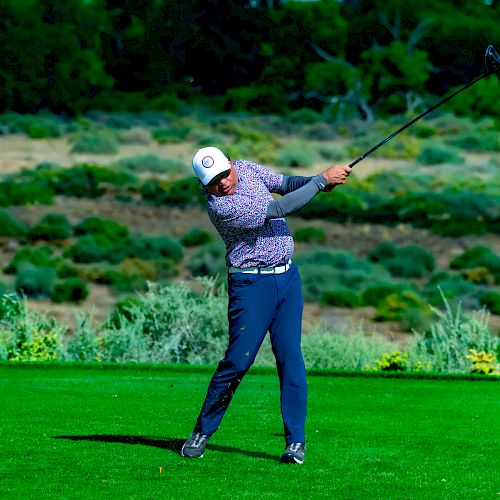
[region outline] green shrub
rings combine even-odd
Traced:
[[[192,205],[199,205],[205,202],[206,198],[202,193],[201,185],[195,177],[182,178],[184,179],[166,181],[153,179],[146,180],[140,187],[140,193],[144,201],[157,205],[166,205],[184,207]]]
[[[400,295],[405,291],[412,291],[412,286],[408,283],[396,283],[388,281],[379,281],[375,282],[369,282],[363,290],[361,295],[363,304],[377,307],[381,302],[385,300],[388,295]]]
[[[123,158],[117,161],[115,164],[118,169],[127,170],[134,172],[144,172],[186,174],[189,170],[189,165],[185,162],[168,158],[161,158],[152,154]]]
[[[53,257],[53,250],[47,245],[33,247],[29,246],[25,246],[18,250],[13,258],[8,265],[4,269],[5,274],[17,274],[21,268],[26,265],[34,267],[47,268],[57,267],[58,258]]]
[[[398,247],[390,242],[384,242],[369,252],[368,257],[371,261],[381,263],[393,276],[400,277],[421,277],[434,269],[435,265],[435,260],[432,254],[424,249],[414,245]]]
[[[424,164],[429,164],[431,165],[447,163],[462,164],[466,160],[459,154],[455,148],[454,148],[438,142],[425,145],[417,158],[418,162]]]
[[[477,245],[469,249],[452,259],[449,266],[453,269],[473,269],[481,267],[488,269],[495,276],[495,283],[500,283],[500,257],[489,248],[481,245]]]
[[[287,119],[292,123],[302,125],[311,124],[319,122],[323,119],[321,113],[309,108],[301,108],[295,110],[288,114]]]
[[[288,167],[292,168],[297,167],[310,167],[314,164],[315,156],[314,151],[307,143],[298,141],[289,144],[279,151],[276,158],[276,164],[283,167]]]
[[[372,371],[405,371],[407,368],[407,362],[409,355],[406,353],[401,353],[400,351],[396,351],[391,353],[384,353],[380,359],[376,359],[373,366],[368,366],[364,368]]]
[[[325,160],[331,162],[335,163],[339,163],[349,158],[349,154],[345,147],[340,145],[322,144],[317,147],[317,151],[320,157]]]
[[[308,125],[302,126],[299,131],[300,135],[305,139],[320,141],[331,141],[337,139],[338,135],[335,127],[328,123],[324,122],[319,122]],[[326,153],[328,156],[328,149],[326,149]],[[346,152],[342,153],[345,157]],[[328,159],[325,155],[324,159]],[[323,146],[327,146],[325,143]],[[335,157],[338,159],[341,157]]]
[[[256,86],[243,86],[227,89],[223,107],[225,111],[232,111],[236,112],[241,111],[249,111],[261,113],[270,113],[285,114],[288,110],[287,96],[280,85],[260,85]]]
[[[159,128],[153,131],[153,138],[160,144],[174,144],[183,142],[187,139],[191,130],[190,127],[184,127]]]
[[[443,296],[449,301],[459,298],[463,299],[467,295],[471,293],[475,288],[473,284],[457,274],[452,275],[444,271],[441,271],[430,276],[422,291],[429,304],[436,306],[442,303]]]
[[[57,274],[55,268],[49,267],[36,267],[29,265],[24,265],[18,270],[15,282],[15,291],[25,296],[34,298],[43,296],[46,297],[50,297],[52,292],[53,284]]]
[[[127,257],[138,257],[144,260],[149,260],[167,258],[175,262],[179,262],[183,256],[183,249],[177,240],[166,236],[136,236],[122,242],[109,257],[110,262],[118,262]]]
[[[17,115],[9,124],[9,133],[24,133],[33,139],[52,138],[59,137],[61,136],[61,132],[59,120],[52,116],[28,115]]]
[[[500,139],[497,131],[486,133],[480,133],[476,132],[467,132],[461,134],[448,142],[454,146],[460,149],[479,152],[500,151]]]
[[[430,325],[429,332],[425,334],[416,334],[415,344],[410,351],[413,357],[427,357],[431,371],[453,373],[470,371],[469,350],[473,349],[490,353],[495,352],[499,345],[499,339],[492,335],[488,323],[488,315],[483,311],[467,314],[463,313],[459,304],[454,312],[448,302],[444,299],[444,311],[433,309],[437,319]]]
[[[53,199],[54,191],[48,183],[44,182],[39,182],[28,180],[7,180],[0,183],[0,205],[5,207],[15,205],[41,204],[50,205],[53,203]]]
[[[65,326],[57,324],[54,319],[49,318],[43,313],[28,311],[26,301],[20,299],[14,295],[2,295],[0,299],[0,310],[2,314],[0,318],[0,357],[6,360],[23,362],[28,361],[51,361],[63,358],[62,338],[66,330]]]
[[[500,315],[500,292],[493,290],[488,291],[484,292],[480,295],[479,300],[480,304],[485,307],[493,314]]]
[[[324,243],[326,239],[325,231],[321,228],[313,227],[305,227],[297,229],[294,233],[294,239],[299,242],[316,243]]]
[[[0,236],[8,236],[15,237],[24,236],[27,231],[27,227],[22,222],[15,220],[7,210],[0,209]]]
[[[404,290],[399,293],[395,293],[388,295],[378,304],[374,319],[377,321],[402,321],[407,320],[415,309],[430,312],[430,309],[426,302],[413,291]]]
[[[198,228],[192,228],[185,234],[181,237],[180,241],[184,246],[189,247],[204,245],[204,244],[209,243],[213,240],[212,234],[202,229]]]
[[[226,253],[224,245],[218,241],[207,244],[201,247],[192,255],[191,259],[188,263],[188,268],[194,276],[214,276],[218,274],[225,277],[226,272],[225,253]]]
[[[74,277],[55,283],[51,295],[51,300],[57,303],[66,302],[80,302],[86,299],[89,293],[88,285],[85,281],[77,277]]]
[[[132,128],[134,129],[125,130],[119,134],[119,140],[121,144],[134,145],[148,145],[152,142],[151,134],[148,130],[141,128]],[[130,125],[129,121],[128,123],[129,127]]]
[[[36,225],[29,229],[28,234],[28,238],[31,240],[63,240],[68,238],[71,233],[71,227],[67,219],[64,215],[54,214],[49,213],[42,218]]]
[[[319,300],[320,304],[338,307],[353,308],[360,307],[362,304],[362,300],[360,295],[353,290],[348,288],[339,288],[332,290],[327,290],[321,293]]]
[[[74,227],[74,233],[77,235],[94,235],[103,237],[112,242],[118,242],[128,237],[129,231],[127,227],[113,220],[101,217],[91,216],[84,219]]]
[[[96,233],[95,235],[85,235],[80,238],[72,245],[67,247],[64,252],[63,257],[70,258],[77,263],[87,263],[100,262],[106,260],[109,256],[113,254],[114,245],[105,237]]]
[[[73,139],[73,143],[69,153],[78,154],[94,154],[113,155],[118,153],[119,147],[119,143],[117,135],[108,130],[103,130],[99,131],[87,131],[77,134]]]

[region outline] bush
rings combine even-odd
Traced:
[[[179,262],[183,256],[183,249],[179,242],[167,236],[136,236],[125,241],[120,245],[118,245],[113,254],[110,254],[109,259],[112,262],[119,262],[127,257],[136,257],[147,260],[166,258],[170,259],[175,262]]]
[[[226,275],[225,249],[224,245],[217,241],[203,246],[195,252],[188,263],[188,268],[194,276],[214,276],[218,274],[222,276]]]
[[[30,265],[26,265],[21,267],[18,271],[15,282],[15,291],[25,296],[35,298],[43,296],[47,298],[51,296],[53,284],[57,274],[55,268],[49,267],[35,267]]]
[[[494,151],[492,152],[500,151],[500,139],[498,136],[498,132],[481,133],[475,132],[469,132],[463,133],[449,142],[456,147],[468,151],[483,152]]]
[[[193,177],[189,177],[183,179],[166,181],[153,179],[146,180],[140,187],[140,193],[144,201],[158,205],[178,206],[183,208],[192,205],[199,205],[205,202],[206,198],[202,193],[201,184]]]
[[[439,143],[430,143],[423,147],[417,158],[418,162],[424,164],[429,164],[431,165],[447,163],[462,164],[466,160],[459,154],[455,148]]]
[[[338,163],[342,161],[347,160],[349,156],[348,152],[345,147],[339,145],[321,144],[317,149],[319,156],[323,159],[330,162]]]
[[[363,290],[361,295],[363,304],[377,307],[381,302],[385,300],[387,296],[395,294],[396,295],[400,295],[405,291],[414,291],[412,287],[409,283],[396,283],[388,281],[380,281],[372,283],[370,281]]]
[[[62,339],[67,327],[56,324],[55,319],[49,319],[45,314],[41,313],[28,311],[25,299],[21,300],[14,295],[2,295],[0,299],[0,358],[11,361],[49,361],[61,359],[63,355]]]
[[[59,120],[52,116],[28,115],[18,115],[9,123],[9,133],[17,133],[21,132],[24,133],[33,139],[52,138],[61,137],[61,132]]]
[[[180,143],[187,140],[188,136],[190,132],[190,127],[172,127],[170,128],[159,128],[153,131],[153,138],[160,144],[175,144]]]
[[[21,268],[26,265],[43,268],[48,267],[57,267],[58,258],[53,257],[53,250],[47,245],[34,247],[26,246],[17,251],[10,263],[3,269],[6,274],[17,274]]]
[[[95,234],[97,235],[86,235],[80,238],[72,245],[66,248],[63,255],[67,258],[71,258],[75,263],[87,263],[100,262],[106,260],[109,256],[113,254],[114,245],[105,236]]]
[[[8,211],[0,209],[0,236],[4,236],[19,237],[25,235],[27,231],[27,227],[21,222],[16,220],[12,217]]]
[[[442,303],[442,297],[444,296],[450,303],[454,299],[459,299],[464,300],[466,296],[470,294],[475,288],[473,284],[463,278],[459,275],[452,275],[443,271],[441,271],[430,276],[422,291],[427,301],[432,305],[437,306]]]
[[[338,307],[353,308],[359,307],[362,305],[362,301],[360,295],[353,290],[348,288],[340,288],[332,290],[327,290],[321,293],[319,300],[320,304]]]
[[[212,234],[202,229],[196,228],[192,228],[185,234],[181,237],[180,241],[184,246],[189,247],[204,245],[204,244],[209,243],[213,240]]]
[[[485,268],[491,272],[495,278],[495,282],[496,284],[500,283],[500,257],[490,249],[481,245],[477,245],[469,249],[452,259],[449,266],[453,269],[473,269],[482,267]]]
[[[325,231],[321,228],[311,227],[303,227],[305,228],[300,228],[295,231],[294,235],[294,239],[299,242],[316,243],[324,243],[326,239]]]
[[[73,139],[73,143],[69,153],[76,154],[94,154],[113,155],[118,153],[119,147],[119,143],[117,135],[107,130],[103,130],[101,131],[86,131],[76,135]]]
[[[427,358],[431,365],[430,369],[437,372],[453,373],[470,371],[470,362],[467,357],[470,349],[492,353],[499,347],[499,339],[491,335],[488,324],[488,315],[483,311],[470,314],[463,314],[459,304],[454,312],[446,300],[444,300],[445,307],[444,311],[432,309],[438,319],[432,323],[428,334],[416,334],[416,342],[412,350],[412,355],[416,357],[422,356]]]
[[[4,206],[4,207],[16,205],[41,204],[49,205],[53,203],[53,199],[54,191],[48,183],[43,182],[16,180],[8,180],[0,183],[0,206]]]
[[[431,310],[425,301],[414,292],[409,290],[405,290],[399,293],[395,293],[388,295],[378,304],[374,319],[377,321],[403,321],[409,330],[416,325],[410,324],[410,319],[419,317],[415,311],[419,311],[430,314]]]
[[[51,298],[55,303],[68,302],[80,302],[86,299],[89,293],[89,290],[86,282],[80,278],[76,277],[72,277],[60,282],[56,282],[52,291]]]
[[[143,172],[185,174],[189,171],[189,166],[187,163],[169,158],[161,158],[152,154],[151,154],[132,157],[123,158],[116,162],[115,164],[118,169],[127,170],[134,172]]]
[[[285,146],[278,154],[276,158],[276,164],[283,167],[311,167],[314,163],[315,155],[313,149],[306,143],[297,141]]]
[[[480,305],[485,307],[493,314],[500,315],[500,293],[494,290],[490,290],[482,293],[479,298]]]
[[[378,262],[384,266],[393,276],[400,277],[421,277],[434,269],[435,263],[435,259],[431,253],[420,247],[411,245],[409,246],[398,247],[388,241],[380,245],[369,252],[368,257],[372,262]]]
[[[129,231],[127,227],[113,220],[95,216],[84,218],[74,229],[74,233],[77,235],[90,235],[99,236],[106,239],[110,242],[117,242],[127,238],[129,234]]]
[[[71,233],[71,227],[67,219],[64,215],[54,214],[47,214],[34,226],[28,231],[28,238],[31,240],[63,240],[68,238]]]

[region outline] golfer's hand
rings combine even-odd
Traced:
[[[347,166],[334,165],[321,173],[321,175],[327,180],[328,184],[324,189],[324,191],[328,192],[332,190],[335,186],[341,184],[345,184],[347,178],[353,169]]]

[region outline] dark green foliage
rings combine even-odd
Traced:
[[[442,304],[443,300],[442,296],[444,295],[447,301],[459,298],[463,298],[475,290],[475,286],[471,282],[456,274],[451,274],[444,271],[440,271],[430,276],[422,291],[423,294],[428,303],[435,306],[438,306]]]
[[[219,275],[225,277],[226,273],[225,252],[226,254],[224,245],[217,241],[203,246],[195,252],[188,263],[188,268],[194,276],[212,276]]]
[[[451,140],[450,143],[454,146],[461,149],[466,150],[479,152],[500,151],[500,139],[498,131],[494,131],[486,133],[482,133],[475,131],[477,132],[466,132]]]
[[[184,179],[163,181],[154,179],[148,179],[141,185],[140,192],[144,200],[155,205],[170,205],[184,207],[195,204],[198,205],[206,200],[205,196],[202,193],[202,189],[201,185],[195,177],[189,177]]]
[[[298,254],[294,260],[299,268],[302,279],[304,299],[308,301],[317,301],[324,292],[344,288],[350,289],[352,293],[358,293],[372,281],[387,278],[387,273],[383,270],[378,268],[368,261],[347,252],[338,252],[319,249],[311,252]]]
[[[74,154],[95,154],[112,155],[118,153],[119,147],[119,142],[117,136],[108,130],[103,130],[101,131],[86,131],[78,135],[74,139],[70,152]]]
[[[495,283],[500,283],[500,257],[489,248],[479,245],[477,245],[467,250],[453,259],[450,263],[450,267],[453,269],[471,269],[483,267],[489,270],[495,276]]]
[[[0,205],[5,207],[13,205],[19,205],[36,204],[36,203],[49,205],[53,203],[53,197],[54,193],[52,188],[46,182],[42,182],[18,180],[7,180],[0,183]]]
[[[332,290],[328,290],[321,293],[319,300],[321,304],[326,305],[338,307],[353,308],[358,307],[362,305],[362,300],[359,294],[353,290],[348,288],[340,288]]]
[[[69,237],[71,233],[71,227],[67,219],[64,215],[56,214],[50,214],[50,213],[45,216],[34,226],[30,228],[27,235],[30,240],[63,240]]]
[[[145,260],[149,260],[167,258],[175,262],[179,262],[183,256],[183,249],[179,242],[174,239],[167,236],[134,236],[117,245],[115,249],[108,257],[109,262],[119,262],[125,258],[129,257],[137,257]]]
[[[10,236],[15,237],[24,236],[27,231],[27,227],[21,222],[14,219],[8,211],[0,209],[0,236]]]
[[[408,283],[397,283],[389,281],[378,281],[373,283],[369,282],[362,292],[362,300],[364,305],[377,306],[389,295],[393,294],[400,295],[405,291],[412,291],[412,286]]]
[[[53,256],[53,250],[47,245],[33,247],[25,246],[18,250],[9,264],[4,269],[5,274],[16,274],[24,266],[38,267],[43,268],[54,267],[57,265],[58,259]]]
[[[435,260],[432,254],[426,250],[420,247],[411,245],[409,246],[398,247],[389,241],[381,244],[368,253],[368,258],[373,262],[377,262],[383,265],[393,276],[406,278],[413,277],[421,277],[434,269],[435,264]]]
[[[308,108],[301,108],[291,112],[287,117],[289,121],[295,124],[304,125],[308,125],[316,123],[322,121],[323,119],[322,115],[318,112],[312,109]]]
[[[146,172],[179,174],[187,172],[189,168],[188,164],[180,161],[168,158],[162,158],[152,154],[124,158],[115,163],[119,169],[128,170],[132,172]]]
[[[162,128],[154,130],[152,135],[155,140],[160,144],[173,144],[182,142],[186,140],[190,132],[190,127],[172,127],[170,128]]]
[[[21,115],[12,115],[12,119],[8,122],[8,128],[10,133],[24,133],[33,139],[52,138],[61,136],[60,121],[53,116]]]
[[[312,227],[305,227],[297,229],[294,233],[294,237],[295,241],[299,242],[316,243],[322,243],[325,241],[326,237],[324,230],[322,228]]]
[[[108,268],[98,274],[94,281],[97,283],[109,286],[114,290],[118,292],[125,292],[142,291],[146,289],[147,280],[139,274],[135,273],[130,273],[117,268]]]
[[[88,234],[81,237],[72,245],[66,248],[64,252],[64,257],[70,258],[77,263],[88,263],[104,261],[113,253],[114,246],[112,242],[104,236],[96,234],[92,235]]]
[[[494,290],[490,290],[485,292],[480,295],[479,300],[480,304],[485,307],[493,314],[500,315],[500,293]]]
[[[75,226],[74,231],[75,235],[98,235],[112,242],[118,243],[123,239],[128,237],[129,231],[127,227],[113,220],[95,216],[85,218],[82,222]]]
[[[416,314],[419,310],[421,313],[430,314],[430,310],[425,300],[420,297],[417,293],[407,290],[400,293],[394,293],[386,296],[378,305],[374,319],[378,321],[404,321],[409,322],[410,318],[419,318],[421,314]],[[415,325],[406,324],[409,329]]]
[[[15,282],[15,291],[28,297],[49,297],[51,294],[54,281],[56,277],[56,272],[55,268],[49,267],[37,267],[29,265],[23,265],[18,270]]]
[[[135,295],[131,295],[119,300],[115,305],[113,310],[108,319],[109,323],[119,329],[121,323],[121,319],[130,320],[132,319],[132,314],[130,310],[133,306],[137,307],[141,304],[141,300],[139,296]]]
[[[212,234],[202,229],[196,227],[191,229],[185,234],[181,237],[180,241],[184,246],[189,247],[197,246],[205,244],[211,242],[213,238]]]
[[[419,163],[432,165],[445,163],[462,164],[464,163],[464,158],[460,155],[456,149],[441,143],[436,142],[424,146],[417,159]]]
[[[80,302],[86,299],[89,293],[88,285],[85,281],[77,277],[73,277],[55,283],[52,291],[51,298],[55,303],[68,302]]]

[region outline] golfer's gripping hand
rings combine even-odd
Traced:
[[[346,183],[346,180],[353,169],[348,166],[335,165],[330,167],[320,174],[324,177],[328,184],[324,191],[330,191],[337,185]]]

